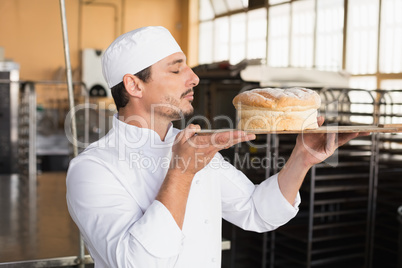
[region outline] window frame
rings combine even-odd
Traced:
[[[384,73],[380,72],[381,40],[381,28],[382,2],[387,0],[378,0],[378,29],[376,59],[376,70],[374,73],[362,74],[351,74],[351,77],[358,77],[375,76],[376,78],[377,88],[381,88],[381,84],[382,80],[398,79],[402,79],[402,72],[398,73]],[[268,0],[266,0],[264,5],[250,7],[248,6],[238,10],[232,11],[214,16],[211,20],[213,21],[217,18],[234,15],[240,13],[246,13],[252,10],[264,7],[267,9],[267,23],[266,46],[266,57],[263,61],[268,62],[269,54],[269,9],[276,6],[290,4],[290,26],[292,23],[292,4],[296,2],[304,0],[290,0],[280,3],[271,5]],[[348,21],[348,12],[349,2],[354,0],[344,0],[344,4],[343,41],[341,65],[342,70],[346,70],[347,55]],[[316,39],[317,25],[315,21],[314,30],[314,41],[313,48],[314,46],[313,59],[313,68],[316,68],[315,50],[317,41]],[[289,38],[289,53],[290,53],[291,43],[292,41],[290,36]],[[289,54],[288,67],[290,66],[291,59],[291,55]],[[315,17],[317,17],[317,7],[315,10]],[[316,8],[318,0],[314,0]],[[207,21],[201,21],[199,19],[199,23]],[[247,55],[247,51],[246,49],[245,55]],[[230,58],[230,53],[229,55],[228,61]],[[212,0],[210,0],[212,5]]]

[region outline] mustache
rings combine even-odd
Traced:
[[[192,93],[193,93],[193,89],[191,88],[189,89],[182,94],[180,98],[184,98],[187,94]]]

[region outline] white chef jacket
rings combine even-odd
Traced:
[[[221,222],[222,218],[244,229],[259,232],[270,231],[286,223],[297,214],[300,197],[299,193],[293,206],[282,196],[278,184],[276,174],[256,186],[241,172],[224,160],[218,152],[209,164],[195,175],[190,189],[182,231],[178,226],[167,208],[155,198],[166,175],[171,157],[171,148],[178,130],[170,126],[165,140],[161,141],[159,135],[152,130],[129,125],[119,120],[116,115],[113,119],[113,127],[106,136],[91,145],[83,152],[71,161],[67,175],[67,204],[71,216],[79,228],[89,252],[93,259],[96,267],[128,267],[151,268],[155,267],[195,268],[221,267]]]

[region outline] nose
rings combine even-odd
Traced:
[[[188,86],[190,87],[194,87],[198,85],[200,80],[199,78],[189,66],[189,79],[187,80],[188,82]]]

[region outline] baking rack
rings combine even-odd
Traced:
[[[302,201],[298,215],[288,223],[272,232],[261,234],[250,233],[236,229],[236,244],[244,244],[234,253],[248,256],[239,257],[233,262],[239,267],[248,267],[241,265],[241,261],[255,267],[377,267],[396,267],[398,255],[398,224],[396,218],[396,208],[402,204],[402,183],[401,134],[389,133],[373,133],[372,135],[357,138],[337,150],[336,154],[324,162],[313,167],[308,174],[300,190]],[[325,116],[327,125],[392,124],[401,123],[401,103],[397,102],[402,91],[370,91],[359,89],[335,88],[317,89],[322,99],[321,114]],[[289,134],[258,135],[254,147],[243,144],[236,146],[236,154],[252,157],[269,157],[271,165],[265,169],[242,170],[255,183],[259,183],[269,176],[279,171],[281,167],[278,163],[287,160],[294,146],[296,135]]]
[[[400,254],[402,251],[402,229],[400,224],[397,219],[398,215],[397,212],[402,203],[402,135],[387,133],[378,136],[378,143],[376,155],[375,177],[374,184],[376,191],[373,197],[374,208],[372,215],[372,234],[370,242],[369,254],[371,267],[402,267],[402,260]],[[380,105],[379,114],[379,122],[392,123],[402,122],[402,90],[393,90],[389,91],[378,91]]]

